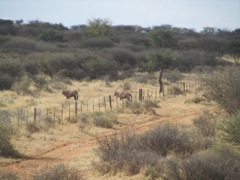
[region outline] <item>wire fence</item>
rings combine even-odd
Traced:
[[[14,110],[0,110],[0,119],[5,120],[19,128],[32,122],[37,123],[44,125],[45,124],[49,126],[56,123],[62,123],[67,120],[74,118],[83,113],[94,112],[98,112],[96,111],[103,112],[110,111],[122,108],[125,108],[125,101],[129,101],[126,99],[120,100],[119,98],[112,95],[108,95],[110,96],[105,96],[101,97],[75,101],[76,100],[68,100],[64,101],[61,105],[53,107],[39,108],[36,107],[32,108],[18,108]],[[194,92],[199,89],[205,89],[206,85],[200,81],[186,81],[184,82],[178,82],[172,85],[164,86],[162,93],[159,93],[159,87],[156,86],[152,88],[146,89],[138,89],[132,92],[132,102],[140,102],[145,100],[149,100],[158,101],[162,97],[168,95],[172,87],[178,87],[181,91],[186,92]]]

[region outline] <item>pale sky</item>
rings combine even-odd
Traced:
[[[168,24],[177,27],[181,27],[192,28],[198,31],[202,30],[205,27],[214,27],[223,29],[233,30],[240,27],[240,0],[0,0],[0,19],[5,19],[16,20],[23,19],[25,24],[33,20],[37,20],[45,22],[56,23],[61,23],[65,26],[71,27],[73,25],[87,24],[89,19],[98,18],[111,20],[112,25],[138,25],[144,27],[158,26],[164,24]]]

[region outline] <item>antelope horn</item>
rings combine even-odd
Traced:
[[[116,92],[119,87],[114,91]]]

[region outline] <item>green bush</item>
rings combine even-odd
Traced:
[[[234,115],[229,117],[225,119],[220,122],[218,127],[221,133],[221,138],[227,142],[235,144],[239,146],[240,146],[240,112],[236,115]]]
[[[55,30],[51,29],[45,29],[47,30],[42,30],[44,31],[40,33],[39,38],[40,39],[44,41],[50,42],[63,41],[64,36],[63,35],[60,31]]]

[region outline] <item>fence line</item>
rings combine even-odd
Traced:
[[[28,124],[32,122],[39,123],[51,123],[51,121],[61,123],[66,119],[76,118],[79,115],[83,113],[100,111],[99,112],[111,111],[114,109],[124,108],[124,101],[128,101],[126,99],[122,100],[112,95],[108,95],[110,96],[105,96],[101,97],[76,101],[71,102],[70,100],[66,101],[59,106],[51,107],[45,108],[47,109],[33,107],[33,110],[21,108],[19,108],[15,111],[2,111],[0,108],[0,115],[1,119],[5,119],[9,122],[13,121],[14,119],[17,120],[17,127],[20,128],[24,124]],[[166,95],[169,94],[169,90],[173,87],[177,87],[184,92],[190,92],[188,91],[194,92],[199,89],[205,89],[206,85],[200,81],[183,81],[179,82],[173,84],[169,86],[164,86],[163,91],[160,95],[159,91],[158,93],[159,87],[156,86],[150,89],[140,89],[133,91],[132,96],[132,101],[138,102],[137,101],[141,102],[144,100],[157,100]]]

